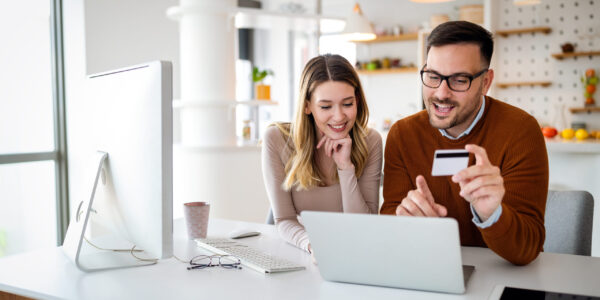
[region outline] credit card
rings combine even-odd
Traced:
[[[431,176],[451,176],[468,167],[469,157],[469,152],[463,149],[451,149],[449,150],[436,150],[434,154],[434,158]]]

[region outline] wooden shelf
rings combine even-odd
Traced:
[[[540,81],[538,82],[524,82],[504,83],[497,83],[496,86],[500,88],[507,88],[515,86],[538,86],[547,87],[551,85],[553,83],[549,81]]]
[[[414,67],[403,67],[401,68],[377,69],[375,70],[357,70],[357,73],[363,75],[373,75],[383,74],[404,73],[414,73],[418,72],[418,68]]]
[[[361,43],[365,44],[376,43],[388,42],[407,41],[418,40],[418,33],[411,33],[409,34],[395,35],[377,36],[374,40],[364,41],[355,41],[355,43]]]
[[[581,56],[589,56],[600,55],[600,51],[589,51],[587,52],[580,52],[562,53],[552,54],[552,58],[553,57],[560,60],[564,58],[567,58]]]
[[[534,27],[530,28],[513,29],[509,30],[502,30],[496,31],[496,35],[497,34],[503,37],[508,37],[506,36],[514,34],[531,33],[538,33],[536,32],[547,34],[551,32],[551,28],[549,27]]]
[[[578,108],[572,107],[574,108],[569,108],[570,112],[575,114],[580,113],[585,113],[600,112],[600,107],[584,107]]]
[[[237,101],[236,104],[239,105],[255,106],[259,106],[278,105],[278,102],[270,100],[266,100],[252,99],[254,100],[242,101]]]
[[[269,106],[278,105],[278,101],[268,100],[261,100],[255,99],[244,101],[182,101],[178,99],[174,99],[172,104],[174,109],[195,108],[193,109],[212,107],[235,107],[236,105],[257,106]]]

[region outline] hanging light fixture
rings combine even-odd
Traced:
[[[372,40],[376,38],[374,31],[370,23],[367,19],[363,14],[358,3],[356,3],[350,16],[347,18],[345,27],[342,33],[342,35],[346,37],[347,40],[352,41],[365,41]]]
[[[541,2],[541,0],[513,0],[513,4],[518,5],[531,5],[540,4]]]

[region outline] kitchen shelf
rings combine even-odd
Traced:
[[[581,56],[591,56],[600,55],[600,51],[589,51],[585,52],[580,52],[562,53],[552,54],[552,58],[553,57],[557,59],[562,60],[563,58],[567,58]]]
[[[361,75],[373,75],[384,74],[405,73],[416,73],[418,72],[418,68],[414,67],[403,67],[401,68],[377,69],[375,70],[357,70],[357,73]]]
[[[369,44],[372,43],[394,42],[401,41],[417,41],[418,39],[418,33],[408,33],[410,34],[393,35],[377,36],[374,40],[362,41],[355,41],[355,43]]]
[[[278,101],[266,100],[258,100],[256,99],[244,101],[183,101],[176,98],[173,102],[173,108],[177,109],[188,108],[197,108],[218,107],[222,107],[226,106],[233,107],[237,105],[257,106],[261,106],[278,105]]]
[[[514,34],[531,33],[538,33],[536,32],[547,34],[551,32],[551,28],[549,27],[534,27],[530,28],[513,29],[509,30],[499,30],[495,33],[503,37],[507,37],[510,35]]]
[[[257,106],[274,105],[278,105],[278,102],[270,100],[249,100],[247,101],[237,101],[236,104],[238,105]]]
[[[580,141],[574,138],[570,140],[565,140],[561,138],[556,137],[554,138],[545,138],[547,151],[550,153],[566,153],[589,154],[600,154],[600,140],[588,138],[588,139]]]
[[[540,81],[538,82],[523,82],[503,83],[497,83],[496,86],[500,88],[507,88],[515,86],[538,86],[547,87],[551,85],[553,83],[549,81]]]
[[[569,108],[570,112],[575,114],[580,113],[585,113],[600,112],[600,107],[583,107],[579,108],[571,107],[573,108]]]

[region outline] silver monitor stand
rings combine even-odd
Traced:
[[[93,211],[92,205],[100,179],[102,178],[103,167],[105,162],[108,157],[108,153],[99,151],[94,155],[94,168],[95,172],[92,180],[90,197],[80,202],[75,214],[71,219],[62,248],[65,253],[74,263],[79,269],[85,272],[122,268],[145,266],[155,264],[157,260],[147,259],[139,259],[133,256],[132,251],[120,251],[102,250],[96,249],[90,245],[85,236],[86,230],[90,216]]]

